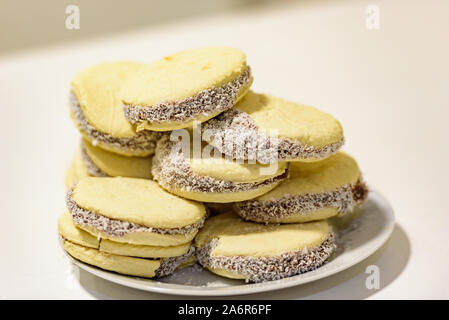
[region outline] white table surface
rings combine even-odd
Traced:
[[[65,208],[63,178],[78,142],[79,136],[69,118],[67,99],[70,81],[76,72],[89,65],[107,60],[127,59],[147,61],[184,49],[212,45],[228,45],[240,48],[246,52],[255,76],[254,89],[316,106],[336,116],[342,122],[347,140],[344,149],[357,158],[367,181],[383,193],[391,202],[396,212],[397,226],[389,242],[373,256],[353,268],[323,280],[289,289],[243,297],[256,299],[275,298],[299,299],[356,298],[449,298],[447,275],[449,264],[449,214],[443,203],[448,196],[449,165],[449,37],[449,1],[373,1],[367,2],[325,1],[317,4],[305,4],[248,11],[244,10],[188,20],[131,32],[15,54],[0,56],[0,93],[2,152],[1,171],[0,298],[75,298],[133,298],[156,299],[184,298],[149,293],[112,284],[73,267],[64,257],[56,240],[56,220]],[[365,6],[376,3],[380,9],[380,30],[367,30],[365,26]],[[372,263],[380,267],[381,285],[380,290],[367,290],[365,268]]]

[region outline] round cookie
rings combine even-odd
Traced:
[[[76,227],[71,218],[70,213],[66,212],[58,219],[58,231],[64,242],[64,247],[67,252],[75,258],[92,265],[108,270],[130,275],[145,277],[160,277],[168,275],[174,272],[177,268],[194,263],[194,250],[190,243],[182,245],[170,247],[163,247],[125,244],[97,238],[86,232]]]
[[[69,212],[66,212],[60,216],[58,220],[58,232],[61,237],[72,242],[82,246],[97,249],[99,249],[100,241],[101,239],[90,234],[76,227],[72,220]]]
[[[140,245],[163,246],[175,246],[190,242],[204,223],[207,212],[203,204],[180,198],[165,191],[155,181],[144,179],[117,177],[88,177],[82,179],[67,192],[66,203],[75,224],[85,231],[101,238],[119,242]]]
[[[125,156],[114,153],[92,145],[92,144],[85,139],[83,139],[80,147],[82,160],[87,170],[91,176],[106,177],[112,177],[116,176],[140,178],[147,179],[151,179],[152,177],[151,171],[152,157],[143,157]]]
[[[196,254],[197,259],[200,264],[211,271],[221,276],[255,282],[276,280],[302,273],[318,268],[328,259],[335,250],[334,237],[328,224],[325,220],[314,222],[299,224],[267,225],[244,221],[232,212],[214,216],[207,220],[204,226],[195,238]]]
[[[121,274],[149,278],[158,278],[170,275],[177,269],[194,264],[195,262],[191,255],[187,258],[183,257],[179,257],[164,259],[149,259],[110,254],[96,249],[82,246],[66,240],[63,245],[65,250],[73,257],[86,263],[109,271],[113,271]]]
[[[82,178],[91,176],[88,170],[83,161],[81,154],[81,151],[82,150],[78,149],[75,154],[71,164],[65,175],[65,186],[68,190],[72,185]]]
[[[204,156],[207,152],[212,146],[203,145],[201,151],[203,156],[195,157],[193,151],[186,155],[182,147],[184,141],[171,141],[169,135],[165,135],[158,143],[152,169],[153,177],[162,187],[170,192],[185,198],[203,202],[226,203],[251,199],[268,192],[281,183],[288,175],[288,164],[279,162],[276,166],[267,166],[259,164],[238,163],[221,157],[217,158]]]
[[[182,256],[189,253],[191,246],[190,242],[176,246],[168,246],[164,247],[143,245],[137,245],[117,242],[96,237],[77,227],[73,221],[69,212],[65,212],[58,220],[58,232],[64,239],[83,246],[97,249],[103,252],[119,255],[146,258],[166,258]]]
[[[284,100],[270,95],[254,93],[250,91],[239,102],[234,108],[223,113],[204,124],[202,138],[209,143],[213,144],[218,150],[226,155],[235,159],[254,160],[263,163],[270,163],[278,161],[314,161],[326,158],[335,153],[344,143],[343,131],[339,122],[330,115],[312,107]]]
[[[84,138],[104,149],[127,156],[147,156],[153,154],[155,146],[160,134],[156,132],[146,130],[138,132],[124,117],[121,99],[118,96],[119,89],[126,78],[135,73],[142,68],[143,64],[131,62],[112,62],[93,66],[77,74],[72,82],[70,99],[71,113],[72,119]]]
[[[266,223],[297,223],[325,219],[339,214],[343,214],[352,211],[354,206],[362,204],[368,196],[367,185],[363,182],[359,168],[355,160],[346,153],[339,151],[338,153],[324,160],[317,162],[295,162],[290,164],[290,177],[273,190],[266,194],[254,199],[234,204],[234,210],[242,217],[247,220]]]
[[[237,49],[225,47],[209,47],[180,52],[144,66],[132,77],[126,79],[121,88],[120,94],[124,104],[125,117],[132,123],[137,125],[137,131],[145,129],[159,131],[168,131],[183,128],[191,127],[194,121],[203,122],[230,108],[247,92],[253,81],[250,69],[246,63],[246,57],[244,53]]]

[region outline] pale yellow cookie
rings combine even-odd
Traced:
[[[64,212],[66,213],[62,214],[58,220],[58,233],[64,238],[69,240],[74,243],[87,247],[98,249],[100,244],[100,239],[76,227],[71,218],[69,212]]]
[[[289,101],[266,94],[259,94],[251,91],[238,102],[234,108],[223,113],[203,125],[203,139],[212,144],[223,153],[235,159],[256,160],[262,163],[269,163],[279,161],[314,161],[323,159],[335,153],[344,143],[343,131],[339,122],[332,116],[313,107]]]
[[[103,252],[119,255],[147,258],[164,258],[180,256],[187,254],[191,247],[191,243],[187,243],[176,246],[156,246],[136,245],[124,243],[120,243],[104,239],[101,239],[99,250]]]
[[[194,148],[182,148],[188,141],[173,142],[167,134],[159,141],[153,161],[153,178],[165,189],[182,197],[203,202],[226,203],[246,200],[257,197],[272,190],[288,176],[288,165],[284,162],[269,165],[242,163],[231,160],[220,156],[216,158],[213,153],[208,152],[211,146],[204,144],[199,148],[199,155],[196,155]]]
[[[186,254],[190,251],[191,244],[187,243],[176,246],[158,246],[136,245],[112,241],[91,234],[76,226],[70,216],[70,212],[66,212],[58,219],[58,232],[63,238],[72,242],[83,246],[97,249],[103,252],[119,255],[126,256],[146,258],[164,258],[181,256]]]
[[[267,223],[297,223],[325,219],[341,213],[351,212],[355,206],[363,203],[368,193],[367,187],[361,178],[360,170],[355,160],[347,154],[341,151],[336,154],[322,161],[309,163],[303,162],[290,163],[290,177],[284,181],[275,189],[257,198],[234,204],[234,209],[239,215],[248,220]]]
[[[89,172],[93,176],[108,176],[112,177],[117,176],[150,179],[152,178],[151,170],[152,158],[151,156],[145,157],[123,156],[94,146],[84,138],[81,145],[81,152],[83,161]]]
[[[255,282],[279,279],[312,270],[322,265],[329,257],[335,249],[333,236],[328,224],[325,220],[314,222],[298,224],[268,225],[244,221],[233,212],[229,212],[211,217],[197,236],[194,243],[197,248],[197,259],[202,265],[218,275],[234,278],[243,278]]]
[[[100,251],[99,250],[79,245],[66,240],[63,245],[68,254],[77,259],[83,262],[100,268],[106,270],[116,272],[121,274],[149,278],[159,278],[170,275],[177,269],[189,266],[195,262],[194,258],[190,254],[189,257],[161,259],[147,259],[118,255],[112,254]]]
[[[64,249],[73,257],[84,262],[98,267],[107,270],[113,271],[124,274],[151,278],[154,277],[162,277],[171,274],[177,269],[193,264],[195,260],[193,255],[194,251],[190,243],[174,247],[164,247],[137,245],[118,243],[95,237],[77,227],[72,220],[68,212],[62,215],[58,221],[58,231],[62,238]]]
[[[124,109],[126,118],[131,122],[137,124],[138,130],[146,129],[160,131],[167,131],[190,127],[194,121],[203,122],[232,107],[248,90],[252,82],[252,78],[250,70],[246,63],[246,57],[244,53],[237,49],[226,47],[209,47],[184,51],[166,57],[140,68],[133,77],[127,78],[121,86],[120,95],[125,105]]]
[[[166,246],[174,246],[190,242],[204,222],[207,211],[203,204],[181,198],[164,191],[155,181],[144,179],[117,177],[88,177],[79,181],[67,194],[67,206],[76,225],[91,234],[98,235],[102,238],[120,242],[141,245]]]
[[[137,245],[156,246],[177,246],[189,243],[192,241],[198,232],[198,227],[202,225],[202,222],[187,228],[174,228],[173,230],[178,232],[174,234],[164,233],[171,230],[169,229],[154,228],[136,229],[139,231],[130,231],[123,234],[121,232],[109,231],[105,232],[101,231],[96,228],[80,222],[77,227],[91,234],[96,237],[99,237],[103,239],[107,239],[119,243],[124,243]]]
[[[100,251],[99,250],[79,245],[67,240],[65,240],[63,244],[65,251],[74,258],[86,263],[100,268],[106,270],[116,272],[121,274],[149,278],[159,278],[170,275],[178,269],[192,265],[196,261],[191,252],[183,256],[163,259],[153,259],[141,258],[119,255],[112,254]]]
[[[131,257],[110,254],[108,253],[102,252],[96,249],[85,247],[68,241],[64,241],[64,248],[71,256],[88,264],[107,270],[128,275],[151,278],[155,277],[157,268],[158,270],[162,262],[159,260],[153,260]]]
[[[264,257],[282,254],[281,253],[301,250],[312,247],[318,246],[328,238],[330,231],[328,223],[324,220],[316,222],[291,224],[271,225],[249,222],[243,220],[233,212],[229,212],[211,217],[207,220],[204,226],[195,238],[195,246],[201,248],[213,239],[218,239],[218,243],[210,253],[214,256],[249,256]]]
[[[78,73],[72,81],[71,96],[71,116],[76,126],[80,131],[84,138],[104,149],[128,156],[147,156],[154,153],[155,144],[159,136],[158,132],[144,131],[137,133],[133,125],[126,120],[124,116],[122,102],[118,94],[122,85],[128,77],[135,75],[144,65],[140,63],[130,62],[111,62],[92,66]]]

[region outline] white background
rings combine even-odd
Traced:
[[[391,202],[395,210],[398,223],[390,241],[373,256],[356,266],[335,276],[302,286],[274,292],[247,296],[243,298],[314,298],[449,298],[447,271],[449,267],[449,213],[444,204],[448,197],[449,165],[448,123],[449,115],[449,1],[325,1],[317,3],[293,4],[227,12],[109,36],[0,56],[0,94],[2,151],[1,166],[0,298],[183,298],[148,293],[119,286],[97,278],[83,271],[73,273],[72,266],[64,257],[56,241],[56,220],[64,209],[64,176],[78,142],[78,134],[69,118],[67,98],[71,79],[76,72],[94,63],[120,59],[149,61],[184,49],[212,45],[227,45],[237,47],[246,52],[255,77],[254,89],[316,106],[334,115],[343,125],[347,142],[344,149],[356,157],[368,183],[380,190]],[[368,291],[365,286],[365,267],[371,264],[379,265],[381,275],[381,289]],[[367,30],[365,26],[365,8],[370,3],[380,7],[380,30]],[[63,28],[64,13],[60,20]]]

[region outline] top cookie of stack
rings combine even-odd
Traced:
[[[230,108],[247,92],[253,80],[250,69],[247,65],[245,54],[239,50],[225,47],[211,47],[180,52],[149,64],[130,62],[115,62],[96,65],[78,73],[72,82],[71,107],[71,115],[77,127],[86,139],[96,142],[102,148],[125,155],[146,155],[154,153],[154,138],[159,136],[153,131],[167,131],[190,127],[194,121],[205,121]],[[137,124],[136,128],[131,124]]]

